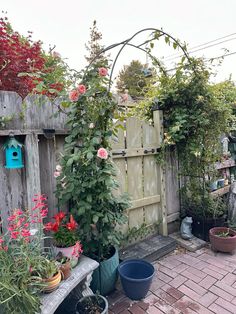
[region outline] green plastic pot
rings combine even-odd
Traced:
[[[112,250],[112,255],[109,259],[102,261],[97,269],[93,272],[91,286],[90,286],[93,292],[96,293],[97,291],[102,295],[106,295],[113,291],[115,288],[118,276],[118,270],[119,260],[118,251],[116,248],[112,247],[111,252]],[[101,279],[100,281],[100,277],[101,275]]]

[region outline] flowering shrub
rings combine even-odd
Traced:
[[[53,237],[54,245],[58,247],[68,247],[75,246],[74,249],[73,256],[75,254],[77,258],[83,252],[82,247],[79,241],[78,229],[78,225],[75,220],[74,221],[73,215],[69,215],[69,218],[64,212],[60,212],[53,217],[53,222],[48,222],[48,223],[44,225],[44,230],[52,232]]]
[[[62,169],[56,172],[57,182],[57,194],[60,204],[69,202],[71,206],[70,210],[79,224],[78,232],[86,254],[98,260],[108,257],[112,245],[119,245],[121,234],[116,226],[122,224],[127,220],[124,211],[129,205],[126,196],[114,196],[114,191],[118,186],[115,177],[116,172],[112,161],[110,157],[110,149],[111,138],[115,133],[114,125],[112,120],[117,109],[117,104],[113,99],[111,94],[107,90],[108,76],[107,64],[99,62],[98,67],[95,63],[81,77],[80,85],[69,93],[69,101],[70,110],[68,118],[68,125],[71,130],[66,139],[65,150],[60,164]]]
[[[39,41],[35,42],[32,39],[32,34],[30,31],[28,36],[24,37],[13,30],[7,18],[0,18],[0,78],[0,90],[13,91],[17,92],[20,96],[24,97],[31,92],[34,92],[44,94],[50,97],[54,97],[60,93],[64,89],[67,84],[66,74],[68,74],[67,70],[67,66],[63,61],[58,53],[54,52],[47,54],[43,51],[41,45],[43,44]]]

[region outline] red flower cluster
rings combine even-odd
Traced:
[[[75,231],[78,225],[74,219],[72,215],[70,215],[70,217],[69,222],[65,223],[63,223],[63,221],[66,216],[67,215],[63,212],[59,212],[52,218],[56,221],[52,222],[50,222],[44,225],[45,230],[48,231],[58,232],[59,228],[61,227],[65,228],[69,231]]]
[[[15,209],[12,215],[8,217],[8,231],[10,236],[9,239],[5,237],[0,237],[0,251],[4,250],[7,251],[8,247],[6,244],[6,239],[8,239],[7,243],[10,245],[11,241],[19,241],[19,243],[29,243],[31,234],[30,227],[35,223],[41,223],[43,219],[47,216],[48,210],[46,202],[45,204],[46,197],[43,195],[35,195],[35,198],[32,200],[35,202],[35,206],[32,209],[33,212],[27,211],[23,211],[20,209]]]

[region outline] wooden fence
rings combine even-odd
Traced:
[[[0,188],[1,193],[0,204],[0,215],[2,219],[4,229],[6,220],[13,208],[24,208],[32,206],[32,198],[34,194],[44,193],[48,196],[49,218],[57,212],[57,201],[54,194],[56,187],[56,181],[53,174],[60,159],[60,155],[63,151],[64,139],[67,133],[65,127],[66,115],[61,113],[55,117],[58,112],[57,106],[51,104],[47,97],[39,96],[27,96],[23,103],[15,92],[0,92],[0,117],[13,115],[13,119],[9,122],[5,128],[0,129],[0,147],[5,143],[11,133],[24,145],[24,161],[25,167],[21,169],[5,169],[5,152],[0,148]],[[132,198],[132,207],[128,210],[129,216],[129,222],[124,228],[124,232],[133,227],[138,228],[146,224],[154,231],[156,224],[160,224],[161,233],[167,234],[167,223],[176,220],[179,211],[176,175],[175,171],[176,167],[175,159],[168,157],[168,166],[165,174],[161,167],[156,163],[155,158],[161,143],[162,133],[162,117],[160,111],[154,111],[154,127],[134,118],[129,118],[125,124],[125,130],[119,130],[118,141],[114,141],[112,153],[114,161],[117,167],[118,179],[120,183],[120,192],[128,191]],[[45,138],[44,129],[55,129],[55,136],[51,139]]]

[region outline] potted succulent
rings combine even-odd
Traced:
[[[107,314],[108,312],[108,304],[107,299],[100,295],[89,295],[80,299],[76,306],[76,314]]]
[[[99,261],[100,267],[93,273],[93,280],[91,285],[94,292],[98,290],[104,295],[108,293],[114,289],[117,277],[117,269],[119,262],[117,249],[122,235],[117,226],[125,223],[127,217],[125,211],[129,206],[127,195],[118,196],[114,194],[114,190],[117,189],[118,185],[115,179],[116,171],[111,157],[111,140],[115,133],[114,124],[112,120],[117,109],[117,104],[107,90],[107,86],[108,80],[107,76],[108,72],[107,68],[101,65],[92,65],[85,73],[81,79],[81,83],[73,90],[69,93],[69,105],[71,108],[68,119],[69,135],[65,138],[66,143],[64,153],[61,162],[61,170],[60,174],[57,178],[57,196],[59,200],[59,204],[70,203],[70,209],[79,225],[79,232],[81,241],[83,245],[84,254]]]
[[[52,232],[53,242],[53,248],[56,256],[60,251],[65,256],[71,259],[71,263],[72,267],[75,267],[78,261],[79,256],[81,255],[83,251],[79,238],[78,225],[74,219],[73,214],[66,214],[63,212],[59,212],[53,217],[53,221],[48,223],[44,225],[44,230]]]
[[[234,252],[236,248],[236,231],[227,227],[215,227],[209,230],[209,236],[212,250],[215,251],[225,252],[230,253]]]

